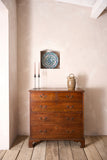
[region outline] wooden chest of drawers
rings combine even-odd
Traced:
[[[29,147],[32,147],[34,143],[37,143],[44,140],[71,140],[76,141],[81,143],[81,147],[85,147],[84,134],[84,117],[83,119],[84,113],[84,92],[83,90],[69,91],[66,89],[58,89],[54,90],[50,89],[41,89],[36,90],[30,90],[30,130]]]

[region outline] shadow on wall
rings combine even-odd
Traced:
[[[103,15],[107,14],[107,9],[106,9],[101,13],[100,17]]]
[[[18,5],[18,35],[21,35],[19,36],[18,37],[18,119],[19,123],[18,128],[19,134],[29,135],[28,134],[30,129],[29,128],[29,95],[28,90],[33,87],[33,64],[34,60],[33,56],[34,52],[33,50],[34,46],[34,40],[33,42],[34,36],[35,36],[33,32],[34,30],[33,26],[34,19],[35,17],[33,16],[32,6],[33,1],[29,1],[26,3],[25,1],[21,1]]]
[[[104,106],[105,106],[104,102],[105,96],[105,92],[104,88],[86,88],[88,80],[88,76],[86,75],[78,75],[77,83],[77,87],[84,88],[85,92],[84,97],[84,120],[85,130],[85,134],[86,136],[88,132],[88,135],[100,135],[104,134],[105,130],[105,122],[106,124],[104,117]]]

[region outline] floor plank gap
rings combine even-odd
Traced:
[[[59,141],[57,141],[58,147],[58,156],[59,160],[60,160],[59,148]]]

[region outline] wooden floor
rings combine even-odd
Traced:
[[[107,160],[107,136],[88,137],[85,138],[86,147],[83,149],[78,146],[81,144],[68,141],[47,141],[42,142],[34,147],[35,148],[29,148],[28,145],[28,137],[22,137],[22,136],[17,138],[13,146],[10,150],[4,151],[0,151],[0,160],[88,160]]]

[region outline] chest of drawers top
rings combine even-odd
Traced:
[[[49,101],[53,102],[51,101],[55,102],[60,101],[71,101],[75,102],[78,101],[82,101],[82,97],[84,96],[82,96],[84,92],[84,90],[76,89],[78,90],[70,91],[66,89],[32,89],[34,90],[29,90],[31,97],[31,101],[37,101],[35,102],[40,101],[45,102]]]

